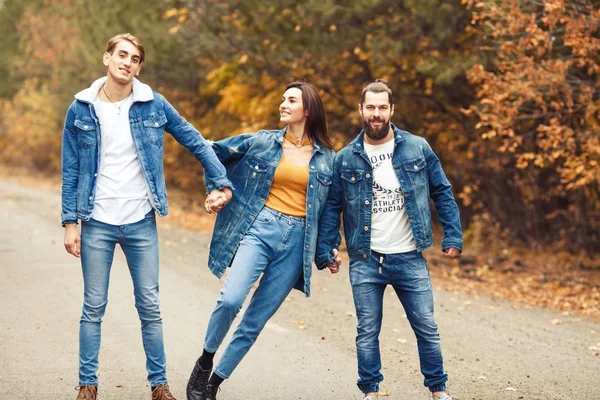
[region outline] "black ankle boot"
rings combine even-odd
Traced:
[[[216,395],[219,389],[219,386],[214,385],[210,384],[207,384],[206,387],[204,400],[216,400]]]
[[[186,390],[187,400],[204,400],[206,395],[206,389],[207,383],[212,369],[203,370],[200,364],[200,359],[198,359],[194,367],[188,382]]]

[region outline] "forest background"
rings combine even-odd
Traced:
[[[286,83],[297,78],[317,85],[326,105],[329,127],[338,150],[362,129],[357,109],[361,87],[377,78],[387,79],[394,92],[395,107],[394,124],[427,139],[441,160],[460,205],[467,246],[463,260],[442,272],[445,282],[454,282],[462,287],[485,288],[502,297],[600,316],[600,125],[600,12],[597,1],[523,0],[345,0],[230,0],[0,0],[0,163],[11,168],[21,167],[59,181],[61,136],[65,113],[75,94],[106,72],[101,60],[108,37],[127,31],[141,38],[147,52],[140,79],[161,93],[208,138],[214,140],[239,133],[279,127],[278,103]],[[202,204],[202,171],[197,161],[168,135],[165,144],[165,169],[169,188],[184,192],[190,204]]]

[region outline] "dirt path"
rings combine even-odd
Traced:
[[[82,280],[78,260],[64,252],[59,216],[61,196],[55,190],[30,188],[0,178],[0,305],[0,399],[75,399],[77,379],[78,324],[82,297]],[[455,399],[595,399],[598,391],[594,384],[600,376],[600,323],[548,311],[454,293],[436,289],[436,311],[450,387]],[[295,291],[269,324],[251,351],[230,379],[223,384],[218,400],[249,399],[361,399],[355,386],[356,374],[354,338],[356,324],[345,263],[343,272],[335,276],[315,271],[313,295],[309,300]],[[209,236],[176,228],[167,218],[160,221],[161,255],[161,297],[170,384],[179,400],[185,399],[184,388],[192,366],[201,349],[204,328],[220,289],[220,283],[205,267]],[[122,253],[117,250],[112,272],[109,303],[103,325],[103,337],[100,362],[100,399],[149,399],[139,325],[133,302],[132,287]],[[415,340],[393,291],[386,292],[384,325],[381,340],[385,380],[381,387],[390,394],[380,399],[429,399],[418,368]]]

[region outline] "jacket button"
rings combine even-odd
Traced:
[[[370,203],[367,199],[365,202],[366,205],[369,205]]]
[[[84,125],[84,129],[88,130],[86,129],[88,129],[88,125]]]
[[[364,253],[362,257],[364,258],[362,259],[364,259],[368,258],[367,257],[366,253],[365,255]]]
[[[312,189],[315,187],[311,184],[310,187]]]
[[[259,168],[257,164],[255,167],[255,170],[258,170]]]
[[[312,164],[310,168],[314,170],[315,168],[314,164],[313,166]]]
[[[366,178],[370,178],[371,176],[371,175],[367,173],[366,176]]]
[[[90,201],[94,199],[93,198],[91,195],[89,198]]]
[[[310,203],[308,206],[309,209],[313,207],[312,206]]]
[[[307,224],[307,228],[308,226],[310,228],[311,225],[309,224],[311,223]]]
[[[356,180],[354,176],[351,178],[352,183],[353,182]]]
[[[415,170],[419,168],[418,167],[415,163],[414,168]]]
[[[155,127],[157,127],[159,126],[158,122],[155,122],[154,126],[155,124]]]
[[[96,173],[95,172],[94,177],[97,177],[99,175]]]
[[[368,225],[367,227],[366,225],[364,228],[364,231],[368,231],[369,229]]]

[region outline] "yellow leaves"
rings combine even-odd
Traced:
[[[185,8],[171,8],[163,13],[163,19],[175,19],[178,25],[172,26],[174,27],[169,28],[168,33],[174,36],[181,29],[181,25],[186,21],[189,15],[189,9]]]

